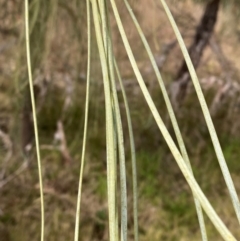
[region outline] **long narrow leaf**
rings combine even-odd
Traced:
[[[44,239],[44,202],[43,187],[42,174],[41,161],[39,143],[38,131],[37,122],[34,93],[32,76],[31,61],[30,47],[29,24],[29,11],[28,0],[25,0],[25,20],[26,42],[27,62],[29,79],[29,83],[31,99],[33,116],[34,131],[35,137],[36,149],[38,166],[39,182],[40,191],[41,211],[41,241],[45,240]]]
[[[119,156],[120,172],[120,176],[121,198],[121,239],[122,241],[126,241],[127,239],[127,196],[126,177],[125,156],[124,143],[123,132],[121,118],[119,104],[116,89],[116,87],[114,69],[114,60],[112,46],[112,42],[111,35],[109,32],[108,37],[108,55],[110,75],[111,79],[111,83],[113,98],[114,107],[116,120],[117,136],[118,144]]]
[[[184,43],[183,39],[172,15],[165,1],[166,0],[161,0],[163,6],[171,24],[179,43],[181,49],[188,67],[198,98],[205,118],[215,151],[222,171],[223,175],[224,178],[229,191],[230,195],[234,208],[236,214],[239,222],[240,224],[240,205],[238,197],[230,174],[223,154],[218,138],[217,134],[210,115],[209,110],[206,103],[196,72],[192,63],[188,52]]]
[[[97,2],[96,0],[92,0],[93,17],[98,47],[101,63],[103,75],[104,89],[105,95],[106,117],[106,135],[107,147],[107,171],[108,193],[108,198],[109,220],[109,231],[110,241],[116,241],[116,224],[115,226],[116,218],[116,191],[115,180],[116,182],[115,169],[115,165],[116,161],[114,160],[115,156],[114,151],[114,128],[112,110],[112,106],[110,90],[110,83],[109,79],[107,63],[107,59],[104,47],[103,37],[102,37],[100,25],[98,15],[99,14],[98,9]]]
[[[167,108],[174,130],[182,156],[188,166],[190,170],[193,174],[190,161],[187,152],[177,121],[176,117],[175,115],[166,89],[161,75],[156,62],[154,56],[139,24],[127,0],[124,0],[125,4],[134,23],[137,29],[141,39],[147,52],[155,73],[161,89]],[[201,206],[198,200],[194,197],[194,200],[198,218],[201,232],[202,238],[203,241],[208,241],[207,236],[205,224],[202,211]]]
[[[79,239],[79,228],[80,218],[81,202],[82,186],[83,174],[85,158],[86,142],[87,137],[88,121],[89,103],[90,83],[91,63],[91,25],[90,8],[90,4],[89,0],[86,0],[87,12],[87,17],[88,47],[88,53],[87,74],[87,81],[86,90],[85,111],[84,127],[83,142],[82,149],[81,164],[80,169],[79,184],[78,189],[77,206],[76,211],[75,230],[74,241],[78,241]]]
[[[135,145],[133,131],[132,124],[128,102],[124,87],[122,81],[119,69],[118,68],[116,61],[115,62],[115,68],[116,72],[120,85],[123,97],[125,107],[126,111],[127,120],[129,132],[130,145],[131,153],[132,172],[133,186],[133,210],[134,230],[134,240],[137,241],[138,241],[138,200],[137,181],[137,171],[136,162]]]
[[[188,167],[182,157],[174,142],[168,132],[157,110],[147,89],[140,72],[138,68],[130,46],[125,33],[119,14],[114,0],[110,0],[111,2],[114,14],[121,36],[126,50],[139,84],[146,100],[158,126],[162,133],[173,155],[179,166],[189,185],[196,196],[209,217],[219,232],[225,240],[236,240],[230,232],[216,213],[198,185]]]

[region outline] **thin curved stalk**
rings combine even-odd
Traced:
[[[169,19],[178,41],[184,57],[190,73],[192,80],[194,86],[201,106],[204,116],[212,141],[223,175],[225,181],[230,194],[230,195],[236,215],[238,219],[240,225],[240,205],[237,193],[236,192],[235,187],[230,174],[219,142],[217,134],[210,115],[209,110],[206,103],[196,72],[190,58],[189,54],[187,50],[180,32],[170,11],[165,1],[166,0],[161,0],[161,2]]]
[[[133,210],[134,230],[134,240],[137,241],[138,241],[138,200],[137,181],[137,173],[136,160],[135,145],[133,131],[131,118],[130,114],[130,110],[128,104],[128,102],[124,87],[118,66],[117,65],[116,60],[115,62],[115,66],[116,74],[117,74],[121,89],[123,97],[125,107],[126,111],[127,120],[129,132],[130,145],[131,153],[132,174],[133,184]]]
[[[116,161],[114,160],[115,156],[114,145],[114,129],[112,109],[112,105],[110,89],[110,84],[108,72],[107,58],[106,57],[104,46],[98,15],[98,8],[96,0],[92,0],[93,17],[94,21],[96,35],[101,64],[102,68],[103,75],[104,89],[105,96],[106,118],[106,131],[107,153],[107,171],[108,193],[108,198],[109,220],[109,235],[110,241],[116,241],[116,227],[115,223],[116,219],[116,196],[115,198],[116,190],[116,186],[115,165]]]
[[[45,240],[44,239],[44,201],[43,186],[42,175],[41,160],[39,144],[38,130],[37,123],[36,111],[35,104],[35,100],[33,86],[32,74],[31,63],[30,44],[29,27],[29,11],[28,0],[25,0],[25,19],[26,43],[27,63],[28,68],[29,84],[31,99],[33,116],[34,132],[35,136],[36,150],[38,166],[39,181],[40,191],[41,211],[41,241]]]
[[[180,168],[185,178],[193,192],[200,202],[203,208],[216,228],[225,240],[228,241],[236,240],[235,238],[228,229],[216,213],[202,191],[198,184],[194,178],[187,165],[183,159],[179,151],[171,137],[160,116],[155,106],[143,80],[142,76],[139,70],[135,59],[125,33],[118,11],[114,0],[110,0],[118,27],[126,50],[139,84],[146,100],[160,130],[172,153]]]
[[[127,239],[127,195],[126,176],[125,155],[124,144],[123,131],[120,111],[118,98],[116,88],[114,66],[114,60],[112,44],[111,31],[109,25],[109,21],[108,10],[107,12],[105,8],[106,16],[107,25],[106,23],[107,30],[107,40],[108,42],[106,51],[108,58],[109,71],[110,75],[111,85],[111,90],[113,98],[113,112],[115,117],[116,125],[117,140],[118,148],[119,159],[120,171],[120,179],[121,201],[121,239],[122,241],[126,241]],[[106,8],[108,7],[106,1]]]
[[[117,136],[117,140],[119,153],[120,175],[121,200],[121,240],[126,241],[127,239],[127,196],[126,177],[125,156],[124,146],[124,142],[122,125],[120,111],[118,99],[116,89],[115,79],[114,72],[113,52],[112,51],[111,40],[109,37],[109,44],[108,42],[109,49],[108,53],[109,57],[109,62],[110,72],[111,82],[113,97],[113,101],[114,109],[116,120]]]
[[[109,74],[111,86],[112,102],[112,109],[115,122],[116,126],[115,125],[116,131],[116,135],[115,135],[118,147],[120,170],[120,178],[121,200],[121,240],[126,241],[127,239],[127,197],[126,178],[125,155],[123,134],[121,118],[119,104],[116,89],[114,69],[114,65],[111,34],[110,29],[108,25],[109,18],[108,13],[105,8],[108,6],[104,4],[104,0],[100,4],[101,7],[100,10],[102,22],[102,28],[104,39],[105,54],[106,54],[108,62]],[[117,172],[115,175],[117,176]]]
[[[141,28],[127,0],[123,0],[133,21],[136,27],[140,37],[142,41],[147,52],[155,73],[161,89],[167,108],[170,118],[171,122],[173,126],[174,130],[177,140],[182,156],[189,168],[189,169],[193,175],[191,164],[188,155],[178,123],[176,117],[174,113],[173,108],[171,103],[161,75],[153,54]],[[201,232],[202,239],[203,241],[207,241],[208,240],[206,230],[204,219],[201,206],[198,200],[194,197],[194,200],[198,218]]]
[[[78,191],[77,204],[76,213],[75,228],[74,241],[78,241],[79,239],[79,232],[80,216],[81,202],[82,186],[83,174],[85,158],[86,142],[87,137],[88,121],[89,103],[90,83],[91,63],[91,22],[90,9],[90,5],[89,0],[86,0],[87,12],[87,24],[88,44],[88,53],[87,74],[87,83],[86,90],[85,111],[84,129],[83,140],[82,152],[81,161],[80,171],[79,182]]]
[[[103,37],[104,47],[106,55],[107,59],[108,57],[108,53],[107,55],[108,47],[107,49],[108,41],[108,35],[107,18],[107,14],[105,5],[105,3],[106,5],[105,0],[98,0],[99,5],[100,9],[99,15],[101,16],[102,28]]]

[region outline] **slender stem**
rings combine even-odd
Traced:
[[[215,128],[208,109],[207,104],[205,99],[195,70],[184,42],[180,32],[170,11],[165,1],[164,0],[160,0],[163,6],[171,24],[179,43],[181,49],[183,54],[191,76],[193,84],[195,88],[203,113],[212,141],[219,163],[221,169],[223,174],[224,179],[228,188],[233,205],[239,224],[240,222],[240,205],[237,193],[227,165],[220,144]]]
[[[29,11],[28,0],[25,0],[25,22],[26,46],[27,60],[28,72],[29,80],[29,84],[31,99],[33,115],[33,119],[34,129],[36,148],[37,158],[38,167],[39,179],[40,192],[41,210],[41,241],[45,240],[44,239],[44,204],[43,185],[42,176],[41,161],[39,143],[38,131],[37,122],[34,93],[32,76],[30,48],[29,24]]]
[[[155,73],[161,89],[167,108],[170,118],[171,122],[173,126],[174,130],[180,150],[183,158],[188,166],[190,171],[193,173],[190,161],[188,155],[179,126],[178,125],[176,117],[174,113],[172,105],[169,97],[163,80],[153,54],[140,26],[127,0],[124,0],[125,4],[134,23],[136,27],[144,45],[147,52]],[[203,241],[208,241],[202,210],[201,206],[198,200],[194,197],[194,200],[198,218],[201,232],[202,238]]]
[[[115,160],[114,137],[114,126],[113,121],[112,104],[110,88],[110,85],[108,69],[107,59],[104,47],[103,39],[101,31],[100,24],[98,16],[99,14],[96,0],[92,0],[93,17],[94,21],[96,35],[98,47],[101,63],[103,75],[104,91],[105,97],[106,119],[106,131],[107,153],[107,170],[108,192],[108,198],[109,220],[109,237],[110,241],[116,241],[116,224],[115,226],[116,218],[116,180],[115,165],[116,161]]]
[[[88,53],[87,74],[87,83],[86,90],[85,111],[84,129],[83,140],[82,152],[81,161],[80,171],[79,184],[78,191],[77,206],[76,213],[75,230],[74,241],[78,241],[79,239],[79,232],[80,216],[81,202],[82,186],[83,174],[85,158],[86,142],[87,136],[88,122],[89,102],[90,82],[91,62],[91,24],[90,9],[90,5],[89,0],[86,0],[87,12],[87,19],[88,39]]]
[[[181,170],[184,176],[190,187],[196,196],[199,200],[203,208],[219,232],[225,240],[236,240],[235,238],[227,228],[215,211],[202,191],[189,169],[187,165],[183,159],[181,154],[175,144],[169,133],[160,116],[153,101],[143,80],[142,76],[140,72],[133,54],[124,29],[122,23],[116,4],[114,0],[110,0],[116,21],[126,50],[130,61],[137,79],[145,98],[148,105],[162,134]]]
[[[125,107],[126,111],[127,120],[129,132],[130,145],[131,153],[132,174],[133,186],[133,209],[134,229],[134,240],[137,241],[138,241],[138,200],[137,181],[137,171],[136,160],[135,145],[133,131],[132,124],[128,102],[123,83],[122,82],[122,81],[119,69],[115,60],[115,67],[117,75],[120,85],[123,97]]]

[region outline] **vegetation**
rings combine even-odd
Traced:
[[[124,1],[70,1],[26,1],[24,14],[20,11],[21,1],[4,8],[14,12],[3,28],[11,29],[0,44],[13,39],[14,46],[5,47],[2,63],[12,60],[14,68],[2,64],[3,74],[10,82],[0,77],[2,103],[0,119],[1,154],[0,190],[1,194],[0,213],[0,235],[5,241],[34,239],[49,240],[160,240],[190,239],[205,240],[211,239],[238,240],[240,213],[237,193],[239,189],[238,164],[237,160],[239,141],[238,125],[239,111],[238,67],[233,64],[238,52],[237,47],[237,26],[230,29],[232,38],[224,39],[224,28],[219,25],[208,44],[217,57],[213,59],[208,46],[198,64],[199,82],[178,28],[173,20],[182,14],[197,21],[192,26],[193,31],[201,16],[190,15],[192,10],[201,8],[190,1],[174,3],[179,7],[171,6],[171,1],[144,1],[140,3]],[[194,85],[189,84],[186,96],[181,105],[172,107],[170,97],[176,66],[181,66],[181,59],[170,61],[180,55],[182,49]],[[187,43],[191,42],[184,22],[179,22],[179,27]],[[230,26],[232,19],[227,14],[221,24]],[[11,20],[12,15],[21,19],[21,28]],[[155,17],[154,21],[143,19],[144,14]],[[167,37],[161,39],[162,30]],[[150,33],[149,28],[151,24],[154,31]],[[26,32],[23,36],[23,22]],[[7,71],[16,74],[10,76]],[[180,49],[176,47],[179,41]],[[231,48],[228,41],[232,41]]]

